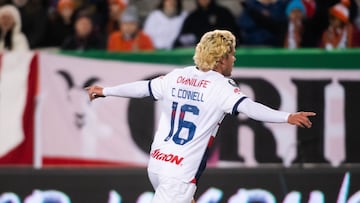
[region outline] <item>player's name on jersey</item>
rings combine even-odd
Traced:
[[[195,91],[186,90],[184,89],[180,89],[172,88],[172,96],[175,97],[182,99],[192,100],[195,101],[204,102],[203,97],[203,93]]]

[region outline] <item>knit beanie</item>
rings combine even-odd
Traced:
[[[289,2],[286,8],[286,14],[288,17],[293,9],[298,9],[302,12],[304,16],[306,15],[306,11],[304,6],[301,0],[292,0],[291,2],[290,0],[290,4]]]
[[[137,9],[135,6],[128,6],[123,12],[120,19],[121,22],[139,22],[139,17]]]
[[[330,14],[336,17],[345,23],[348,23],[349,21],[349,11],[348,6],[350,6],[350,1],[348,0],[342,0],[341,2],[331,7],[329,11]]]
[[[126,8],[127,4],[125,1],[121,0],[108,0],[108,3],[111,4],[116,4],[119,8],[120,10],[124,10]]]

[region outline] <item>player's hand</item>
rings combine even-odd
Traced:
[[[88,86],[90,87],[86,87],[85,89],[88,93],[90,101],[91,101],[97,98],[102,97],[106,97],[103,94],[103,87],[97,86]]]
[[[299,127],[305,128],[311,128],[312,124],[312,123],[309,118],[310,116],[314,116],[317,114],[313,112],[298,112],[296,113],[292,113],[288,118],[288,123],[294,125],[295,125]]]

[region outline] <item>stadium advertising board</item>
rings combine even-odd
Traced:
[[[217,167],[248,166],[256,166],[270,164],[281,164],[287,166],[297,163],[329,163],[333,166],[338,166],[344,163],[360,163],[358,143],[360,138],[356,133],[360,130],[354,115],[360,114],[359,70],[292,69],[234,68],[232,78],[239,83],[240,89],[250,97],[273,108],[290,112],[301,111],[314,111],[318,114],[313,119],[313,127],[309,129],[299,129],[289,125],[258,122],[247,118],[243,115],[236,117],[227,116],[219,130],[217,138],[209,160],[209,165]],[[146,166],[150,144],[156,127],[159,114],[155,103],[151,98],[137,99],[108,98],[89,103],[84,87],[95,83],[104,86],[112,86],[121,83],[152,78],[166,73],[181,66],[161,64],[150,64],[91,59],[48,54],[41,54],[40,59],[41,87],[37,112],[37,137],[41,139],[37,158],[45,165],[73,163],[107,163],[131,166]]]
[[[197,203],[281,203],[358,203],[360,199],[360,170],[318,169],[298,169],[209,169],[200,180],[199,186],[196,196]],[[145,169],[67,169],[29,170],[23,169],[7,171],[3,169],[0,173],[0,182],[5,184],[0,184],[0,203],[71,203],[150,203],[153,195],[153,191],[148,180]]]

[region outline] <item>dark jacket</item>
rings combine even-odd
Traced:
[[[104,40],[101,36],[95,33],[93,33],[88,36],[89,37],[83,38],[77,37],[76,35],[72,35],[67,37],[64,41],[61,47],[61,49],[66,50],[80,50],[78,51],[88,50],[105,49],[105,45]]]
[[[199,42],[202,35],[209,31],[216,29],[225,29],[231,32],[235,35],[238,40],[240,39],[239,30],[236,24],[235,18],[229,9],[226,8],[215,3],[215,1],[212,1],[206,9],[197,4],[197,9],[190,13],[188,17],[185,20],[179,35],[175,42],[174,47],[178,47],[195,46]]]
[[[283,47],[283,42],[284,34],[286,29],[287,21],[285,14],[285,10],[286,2],[280,0],[275,3],[265,5],[255,0],[248,0],[243,3],[244,10],[238,19],[239,28],[241,28],[243,41],[244,45],[257,46],[268,46]]]

